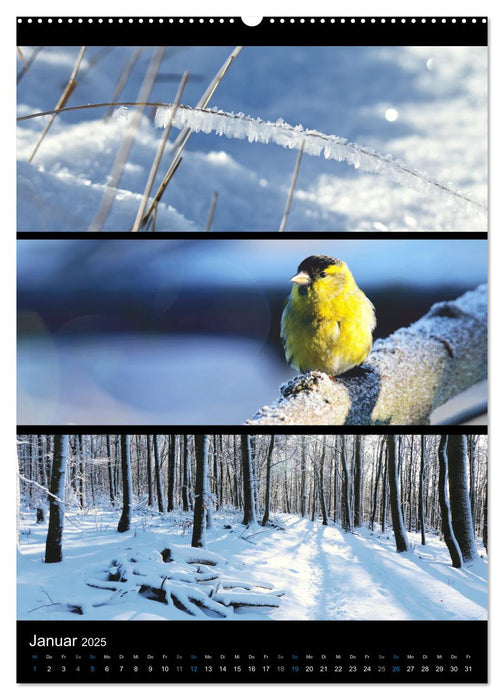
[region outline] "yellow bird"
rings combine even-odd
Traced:
[[[281,333],[287,361],[294,368],[302,372],[316,370],[324,372],[332,376],[341,374],[363,363],[372,348],[372,333],[376,325],[374,306],[357,285],[346,263],[338,259],[322,255],[313,255],[302,261],[296,275],[289,280],[294,283],[283,312],[281,323]]]

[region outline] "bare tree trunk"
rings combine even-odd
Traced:
[[[167,511],[170,512],[174,510],[174,499],[175,477],[175,467],[176,445],[176,435],[170,435],[168,466],[168,476]]]
[[[448,436],[442,434],[438,450],[439,468],[439,500],[441,513],[443,534],[451,557],[453,567],[458,568],[462,567],[462,554],[456,538],[453,531],[450,505],[447,495],[447,475],[448,467],[447,448]]]
[[[483,543],[487,552],[488,552],[488,480],[485,483],[485,496],[483,512],[483,524],[482,535]]]
[[[256,514],[254,494],[253,472],[250,451],[249,437],[246,435],[241,435],[241,455],[242,463],[243,485],[243,509],[244,511],[243,524],[247,526],[256,525]]]
[[[382,469],[383,459],[383,455],[385,442],[382,438],[382,440],[379,451],[379,456],[377,464],[376,477],[373,500],[373,507],[370,528],[374,532],[374,524],[376,516],[378,501],[379,482]]]
[[[210,485],[210,470],[208,462],[209,440],[209,436],[205,436],[206,438],[207,464],[205,472],[205,476],[206,480],[204,492],[205,494],[205,512],[206,530],[211,529],[213,526],[212,496]]]
[[[225,495],[224,470],[224,463],[223,440],[222,434],[219,441],[220,453],[220,458],[219,465],[220,463],[219,480],[219,500],[221,507],[224,503]]]
[[[382,533],[386,531],[387,522],[388,502],[388,472],[387,468],[384,468],[383,473],[382,496],[382,506],[381,521],[381,525]]]
[[[148,504],[150,508],[153,504],[153,483],[152,460],[152,437],[149,435],[147,435],[146,456],[147,483],[148,489]]]
[[[287,474],[288,473],[284,472],[284,488],[285,506],[285,510],[288,514],[289,513],[291,512],[291,508],[289,496],[289,487],[288,483]]]
[[[40,484],[46,488],[48,487],[48,483],[45,466],[45,460],[44,447],[42,438],[42,434],[38,436],[37,445],[38,466],[39,478]]]
[[[301,438],[301,513],[302,517],[306,517],[306,502],[307,498],[306,475],[306,436],[302,435]]]
[[[80,504],[81,509],[85,509],[85,480],[84,476],[85,464],[85,455],[84,453],[85,449],[83,445],[83,436],[79,434],[78,438],[79,450],[79,465],[78,484]]]
[[[425,546],[426,542],[425,533],[425,511],[424,502],[425,480],[425,436],[421,435],[421,451],[420,466],[419,489],[419,516],[421,532],[421,544]]]
[[[115,490],[113,474],[111,452],[111,447],[110,436],[108,433],[106,436],[107,464],[108,470],[109,492],[109,496],[111,505],[115,507]]]
[[[361,523],[361,490],[362,462],[361,435],[356,435],[355,438],[354,472],[354,527],[360,527]]]
[[[188,435],[184,433],[184,452],[182,466],[183,464],[182,491],[182,499],[183,511],[187,512],[190,508],[188,493],[189,469],[190,460],[189,443]]]
[[[219,436],[214,434],[213,443],[214,460],[213,465],[213,475],[214,489],[216,510],[219,510],[222,504],[222,484],[219,478],[219,468],[221,460],[221,456],[219,450]]]
[[[474,456],[477,437],[473,435],[468,437],[468,448],[469,470],[469,492],[471,508],[471,514],[474,526],[476,519],[476,495],[475,472],[475,456]]]
[[[396,446],[396,435],[387,435],[387,442],[388,448],[387,452],[391,514],[397,552],[401,553],[410,549],[402,515],[399,491]]]
[[[165,511],[164,497],[161,474],[161,467],[159,451],[158,436],[154,435],[152,436],[154,451],[155,473],[156,481],[158,504],[158,509],[160,513],[164,513]]]
[[[270,441],[267,454],[266,473],[265,505],[263,518],[261,524],[264,528],[268,522],[270,518],[271,494],[271,473],[272,455],[274,447],[274,441],[275,435],[271,434]]]
[[[408,529],[411,533],[412,530],[413,510],[413,463],[414,441],[414,436],[411,436],[410,461],[409,465],[408,486]]]
[[[339,478],[336,454],[334,454],[333,475],[333,518],[334,522],[338,522],[339,506],[338,508],[339,500]],[[337,443],[336,441],[335,446],[336,448]],[[335,439],[337,440],[337,436]]]
[[[327,511],[325,499],[324,484],[324,465],[326,449],[326,435],[322,435],[323,444],[322,453],[320,462],[319,473],[319,494],[321,511],[322,517],[322,521],[323,525],[328,525]]]
[[[312,491],[311,497],[312,495],[311,502],[312,509],[311,516],[311,521],[314,522],[316,513],[316,504],[317,500],[316,496],[317,490],[317,471],[316,466],[314,463],[313,466]]]
[[[65,435],[55,435],[54,440],[54,447],[53,462],[50,485],[49,507],[50,509],[48,530],[45,551],[45,563],[57,563],[62,561],[62,541],[64,520],[65,504],[64,500],[65,492],[65,480],[67,464],[68,448],[68,437]]]
[[[207,501],[208,495],[206,490],[208,482],[208,435],[195,435],[196,469],[194,512],[193,529],[191,547],[197,547],[206,548],[206,535],[205,512],[208,505]]]
[[[449,490],[453,531],[459,545],[465,563],[470,562],[478,556],[474,536],[474,529],[471,512],[471,507],[467,479],[468,464],[466,435],[449,435],[447,445],[448,471]]]
[[[341,447],[341,462],[343,474],[342,496],[343,500],[343,516],[342,527],[345,532],[350,532],[352,528],[351,505],[350,478],[347,464],[346,453],[346,436],[342,435],[340,443]]]
[[[122,476],[123,498],[123,507],[121,516],[118,525],[118,532],[124,532],[129,530],[131,526],[132,506],[132,480],[131,469],[130,446],[130,440],[128,435],[121,435],[121,468]]]

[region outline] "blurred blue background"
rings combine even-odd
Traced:
[[[158,240],[26,240],[18,242],[18,424],[239,424],[277,397],[279,384],[294,374],[285,362],[278,333],[283,303],[290,290],[289,280],[301,260],[312,254],[329,254],[347,261],[359,285],[375,304],[378,322],[375,337],[384,337],[419,318],[436,300],[451,299],[487,280],[487,243],[482,240]]]

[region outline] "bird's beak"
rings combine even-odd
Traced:
[[[291,278],[290,281],[299,285],[304,286],[310,284],[312,280],[311,279],[308,273],[301,271]]]

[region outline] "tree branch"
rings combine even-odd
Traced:
[[[281,386],[281,396],[273,405],[262,408],[253,418],[248,420],[247,424],[286,425],[292,424],[313,425],[405,425],[428,424],[431,413],[447,401],[487,376],[487,285],[481,285],[454,301],[435,303],[427,314],[409,327],[400,329],[386,339],[375,342],[371,353],[362,367],[334,379],[321,372],[312,372],[298,376]]]

